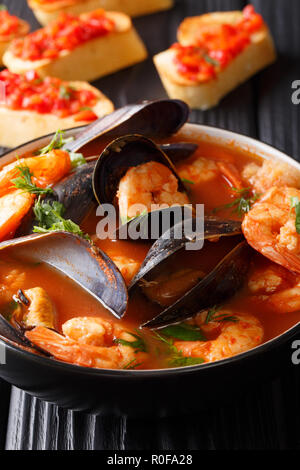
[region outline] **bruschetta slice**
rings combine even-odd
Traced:
[[[113,111],[114,107],[111,101],[96,88],[85,82],[67,82],[51,77],[41,78],[36,71],[30,71],[23,75],[15,74],[7,70],[0,71],[0,82],[5,86],[6,92],[5,101],[0,104],[0,146],[10,147],[20,145],[25,142],[58,130],[80,126],[88,123]]]
[[[129,17],[123,13],[113,12],[105,12],[102,8],[94,11],[77,16],[62,13],[57,20],[45,27],[30,34],[23,39],[15,40],[4,54],[3,61],[9,70],[16,73],[22,73],[32,70],[37,70],[42,77],[53,76],[65,80],[72,80],[91,81],[142,61],[147,57],[146,48],[135,30]]]
[[[251,4],[242,11],[212,13],[185,19],[178,29],[178,42],[169,49],[154,56],[154,62],[169,97],[183,100],[193,108],[205,110],[217,105],[224,96],[262,69],[276,60],[276,52],[271,34],[261,15],[257,14]]]
[[[98,8],[103,8],[106,10],[122,12],[132,17],[144,15],[171,8],[173,5],[173,0],[28,0],[28,4],[38,20],[42,25],[46,25],[53,21],[63,12],[78,15],[82,13],[92,11]]]
[[[24,36],[29,32],[30,28],[29,24],[25,21],[11,14],[7,11],[5,7],[0,7],[0,66],[4,65],[3,64],[3,56],[5,51],[10,44],[13,39]]]

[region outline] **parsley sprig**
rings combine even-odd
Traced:
[[[124,346],[128,346],[132,348],[137,352],[145,352],[147,351],[147,347],[143,337],[137,334],[135,334],[131,332],[126,332],[136,339],[133,341],[128,341],[123,339],[117,338],[113,341],[117,344],[123,345]]]
[[[11,181],[16,188],[21,189],[32,194],[41,195],[52,194],[53,190],[50,188],[41,188],[37,186],[33,183],[32,178],[34,175],[30,170],[30,168],[25,164],[20,164],[20,165],[16,167],[19,171],[20,172],[20,176],[11,180]]]
[[[137,368],[137,367],[142,365],[142,363],[138,363],[136,359],[133,359],[123,366],[123,369],[128,370],[133,370]]]
[[[46,154],[55,149],[60,149],[65,145],[70,142],[74,140],[73,137],[67,138],[64,137],[64,131],[58,130],[53,137],[49,144],[38,151],[39,154]]]
[[[58,130],[54,136],[49,144],[38,151],[38,154],[46,154],[53,150],[57,150],[60,149],[67,144],[73,141],[74,139],[73,137],[67,138],[64,137],[64,131]],[[72,168],[74,169],[86,163],[87,163],[85,158],[84,157],[82,153],[69,152]]]
[[[226,313],[219,313],[219,312],[222,307],[220,306],[215,306],[209,310],[206,317],[204,324],[207,324],[211,322],[238,322],[238,318],[234,316]]]
[[[232,213],[236,213],[240,216],[249,212],[253,204],[258,200],[260,196],[251,192],[251,188],[245,188],[241,189],[235,188],[230,189],[235,192],[238,196],[230,203],[215,208],[213,212],[215,213],[222,210],[232,209]]]
[[[185,323],[180,324],[170,325],[170,326],[160,329],[160,333],[165,336],[173,338],[184,341],[207,341],[205,336],[199,327]]]
[[[165,337],[157,332],[154,332],[155,338],[161,342],[162,342],[166,349],[166,353],[168,357],[168,367],[184,367],[194,365],[201,364],[205,362],[203,358],[187,357],[184,356],[181,351],[178,350],[174,344],[173,339]]]
[[[295,222],[296,231],[299,235],[300,233],[300,202],[298,197],[292,197],[291,200],[291,212],[294,208],[295,210],[296,217]]]
[[[87,240],[90,240],[89,236],[84,233],[76,223],[69,219],[65,219],[63,215],[65,211],[64,205],[57,201],[48,202],[46,201],[42,201],[40,197],[35,204],[33,210],[37,223],[32,230],[37,233],[45,233],[55,231],[66,231],[77,235]]]

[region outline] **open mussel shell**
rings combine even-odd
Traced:
[[[236,236],[241,234],[241,224],[239,221],[225,220],[214,217],[204,216],[202,219],[193,217],[193,213],[189,219],[189,212],[185,212],[185,217],[179,222],[163,233],[151,247],[138,272],[131,282],[129,288],[132,289],[143,279],[152,281],[152,276],[156,274],[161,268],[163,263],[169,259],[173,255],[177,252],[185,248],[187,243],[194,243],[226,236]]]
[[[193,288],[189,291],[175,303],[163,311],[153,319],[140,326],[154,329],[159,328],[188,319],[199,313],[222,303],[230,298],[242,287],[250,265],[251,258],[253,251],[245,241],[238,245],[205,277]]]
[[[132,133],[137,133],[149,137],[164,138],[175,133],[187,122],[189,114],[189,108],[183,101],[166,99],[151,101],[145,101],[139,104],[134,104],[125,106],[94,122],[85,128],[76,138],[73,142],[66,144],[66,149],[75,152],[82,148],[86,144],[102,136],[109,136],[116,137]]]
[[[141,135],[133,134],[121,137],[116,139],[105,148],[99,158],[96,164],[93,175],[93,186],[94,194],[99,204],[103,204],[107,203],[114,204],[120,181],[129,168],[153,161],[158,162],[168,167],[177,178],[179,184],[178,191],[185,191],[186,189],[177,174],[174,166],[166,154],[151,140]]]
[[[193,155],[197,149],[198,145],[193,143],[185,142],[171,142],[173,143],[164,144],[160,145],[161,150],[167,155],[172,162],[172,163],[176,163],[186,159]]]
[[[34,234],[24,237],[14,239],[0,243],[0,253],[10,249],[13,255],[24,260],[47,263],[60,271],[78,284],[98,301],[114,315],[120,319],[126,313],[128,296],[126,286],[121,274],[115,265],[106,254],[80,237],[67,232],[50,232],[43,234]]]
[[[8,322],[4,316],[3,316],[0,311],[0,337],[1,337],[25,347],[32,347],[31,342],[19,331]]]
[[[92,186],[92,177],[95,165],[95,162],[89,162],[79,167],[63,179],[53,187],[54,193],[53,195],[47,196],[46,201],[56,200],[63,204],[65,209],[64,216],[65,219],[70,219],[75,223],[80,224],[95,202]]]
[[[152,211],[137,217],[120,225],[114,233],[113,238],[121,240],[129,239],[135,241],[141,241],[154,243],[159,239],[174,226],[181,222],[192,218],[194,213],[192,205],[181,206],[177,205]]]
[[[48,195],[42,200],[51,203],[57,201],[64,205],[64,216],[65,219],[71,219],[75,224],[80,224],[96,202],[94,196],[92,186],[92,175],[94,170],[95,162],[90,162],[77,168],[62,180],[52,187],[53,191],[53,194]],[[27,235],[32,234],[36,222],[33,211],[32,209],[25,217],[22,222],[16,233],[16,237],[21,237]]]

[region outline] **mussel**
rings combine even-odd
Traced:
[[[187,226],[185,219],[180,222],[167,231],[153,244],[139,270],[129,286],[130,294],[135,288],[140,288],[153,301],[157,301],[163,308],[162,312],[152,320],[145,323],[142,327],[157,328],[189,318],[202,311],[226,300],[235,294],[242,284],[249,267],[252,250],[244,241],[240,244],[220,262],[209,274],[201,273],[201,266],[196,270],[184,271],[180,279],[180,270],[170,273],[168,262],[175,253],[188,248],[187,244],[207,240],[214,240],[226,236],[241,236],[241,223],[233,220],[223,220],[213,217],[204,217],[202,226],[197,219],[192,218]],[[177,278],[177,298],[172,291],[167,291],[162,298],[164,302],[158,301],[157,295],[153,295],[157,288],[161,292],[161,282],[171,283],[174,273]],[[167,272],[161,276],[167,266]]]
[[[100,137],[105,136],[115,137],[125,135],[131,133],[137,133],[149,137],[164,138],[176,133],[188,120],[189,112],[189,108],[184,102],[177,100],[163,99],[165,100],[145,101],[139,104],[133,104],[125,106],[102,118],[89,125],[77,136],[75,140],[65,145],[67,150],[75,152],[82,148],[86,144]]]
[[[178,181],[178,190],[185,192],[186,188],[179,177],[173,164],[166,154],[150,139],[141,135],[135,134],[131,134],[116,139],[106,146],[99,158],[95,167],[92,180],[94,194],[99,204],[114,203],[120,180],[129,168],[143,164],[152,161],[158,162],[168,167],[173,173]]]
[[[188,319],[199,313],[212,307],[218,305],[232,297],[241,287],[244,281],[249,268],[251,257],[253,251],[244,240],[232,250],[209,274],[202,279],[190,290],[174,303],[165,309],[153,319],[144,323],[141,327],[155,329],[159,328]]]
[[[163,262],[179,251],[185,249],[187,243],[196,242],[219,238],[226,236],[234,236],[241,235],[241,222],[232,220],[224,220],[213,217],[205,216],[201,222],[192,217],[191,223],[187,225],[187,219],[184,219],[163,233],[151,247],[138,272],[130,284],[129,289],[132,290],[142,279],[152,280],[158,270],[161,269]]]
[[[52,266],[60,271],[73,280],[97,300],[114,315],[118,318],[122,318],[126,311],[127,305],[127,290],[122,276],[114,264],[106,254],[82,238],[68,232],[51,232],[43,234],[35,234],[10,240],[0,243],[0,253],[11,249],[14,256],[38,262],[44,262]]]

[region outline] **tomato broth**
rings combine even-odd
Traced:
[[[161,311],[162,307],[148,299],[139,288],[130,294],[127,313],[123,319],[119,321],[98,302],[66,276],[45,264],[37,264],[15,258],[13,251],[5,255],[1,255],[0,266],[1,288],[5,295],[0,296],[1,307],[4,309],[9,299],[8,292],[15,296],[15,289],[26,289],[39,286],[46,290],[55,306],[56,316],[56,328],[60,333],[63,322],[75,317],[97,317],[118,322],[127,331],[137,331],[141,324],[154,317]],[[253,251],[250,270],[244,286],[233,298],[223,303],[222,308],[232,311],[232,314],[249,314],[259,319],[263,329],[263,343],[280,334],[300,321],[300,311],[289,313],[278,313],[275,307],[270,305],[262,295],[253,295],[247,281],[263,269],[271,268],[277,265]],[[204,204],[205,215],[214,215],[226,219],[242,220],[242,216],[235,211],[235,206],[231,204],[237,196],[226,176],[220,174],[212,181],[197,182],[187,181],[186,185],[189,197],[193,204]],[[212,241],[205,241],[203,249],[196,251],[183,250],[170,258],[164,269],[170,273],[183,268],[199,269],[207,274],[242,240],[242,236],[225,237]],[[151,246],[150,242],[138,241],[102,240],[97,238],[96,227],[100,219],[96,214],[96,206],[87,214],[80,228],[91,237],[95,244],[110,256],[122,256],[141,264]],[[262,159],[233,145],[225,147],[209,142],[197,141],[198,149],[192,157],[176,165],[179,172],[182,165],[191,165],[200,156],[212,162],[227,162],[233,164],[241,173],[248,163],[262,164]],[[157,345],[157,339],[152,331],[145,329],[141,334],[148,346],[151,356],[140,368],[159,368],[168,367],[165,350],[162,354]],[[94,141],[83,150],[85,156],[100,154],[105,144]],[[218,336],[215,330],[206,332],[208,341]],[[295,274],[286,272],[287,278]],[[176,137],[166,141],[176,141]]]

